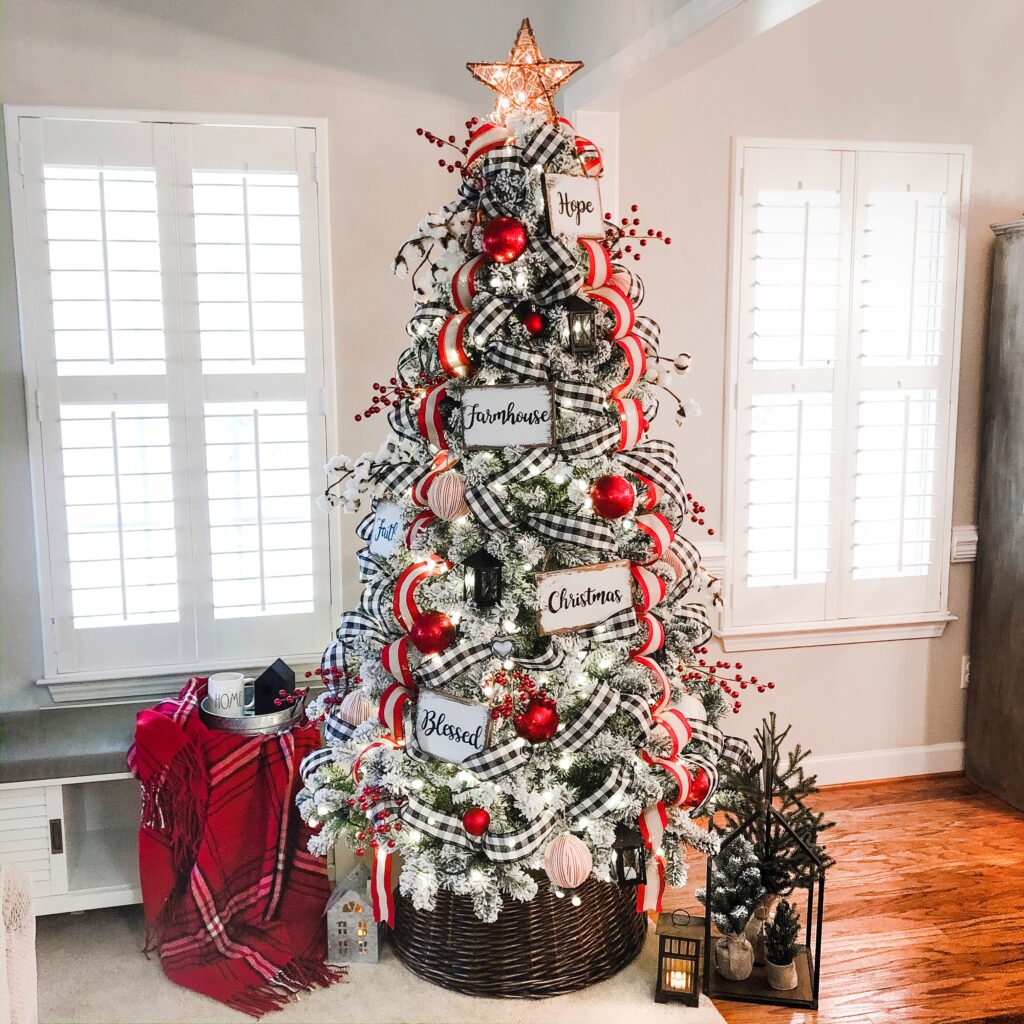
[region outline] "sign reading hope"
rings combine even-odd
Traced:
[[[459,765],[486,748],[490,722],[490,712],[486,705],[461,699],[436,691],[421,689],[418,694],[415,711],[415,743],[424,754]]]
[[[538,630],[541,635],[571,632],[598,625],[617,612],[632,607],[630,564],[626,559],[613,562],[537,574],[538,616]]]
[[[393,554],[397,548],[401,538],[400,531],[402,520],[401,510],[398,505],[390,502],[379,502],[376,507],[372,530],[368,545],[370,553],[379,557],[387,557]]]
[[[468,387],[463,391],[461,411],[464,434],[464,444],[467,449],[498,448],[513,445],[531,448],[548,446],[554,444],[554,409],[551,389],[545,385],[495,385],[491,386]]]
[[[603,238],[606,227],[602,210],[599,186],[597,179],[584,176],[553,174],[544,175],[550,231],[554,234],[567,235],[574,238]]]

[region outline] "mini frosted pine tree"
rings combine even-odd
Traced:
[[[752,844],[740,835],[730,843],[719,855],[712,869],[709,897],[708,890],[702,888],[697,890],[696,897],[707,908],[718,931],[724,935],[730,934],[737,935],[742,933],[748,922],[758,901],[765,891],[761,881],[758,857]]]
[[[793,905],[787,900],[781,900],[777,907],[774,918],[766,925],[764,938],[767,960],[779,967],[791,963],[795,956],[798,946],[797,939],[800,928],[799,916]]]

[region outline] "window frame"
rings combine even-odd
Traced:
[[[325,117],[239,114],[141,109],[84,108],[63,106],[3,104],[20,342],[25,391],[31,489],[43,649],[43,675],[35,684],[48,688],[55,702],[95,699],[107,700],[164,693],[178,688],[183,675],[226,668],[257,669],[257,665],[239,665],[237,660],[151,665],[146,667],[59,672],[58,663],[59,646],[52,573],[50,523],[44,473],[46,447],[41,404],[56,398],[42,394],[45,385],[40,372],[37,339],[41,325],[35,319],[40,306],[38,269],[31,259],[32,243],[27,196],[23,183],[24,150],[19,121],[23,118],[74,120],[134,124],[155,123],[172,126],[306,129],[314,131],[315,151],[309,173],[315,189],[316,249],[319,265],[318,286],[321,359],[318,415],[323,417],[327,448],[336,451],[339,441],[337,350],[333,308],[328,124]],[[340,544],[328,529],[328,563],[326,569],[329,591],[324,627],[326,643],[340,606],[342,583]],[[288,652],[296,665],[318,665],[322,651]],[[19,258],[28,256],[29,266],[23,269]]]
[[[807,139],[735,136],[731,137],[726,324],[728,390],[723,404],[725,467],[723,486],[726,537],[723,545],[725,605],[722,612],[719,633],[726,651],[765,650],[941,636],[947,624],[957,618],[948,611],[949,567],[952,555],[952,518],[961,342],[962,337],[972,149],[971,145],[881,142],[845,139]],[[754,625],[733,623],[731,600],[743,536],[738,528],[738,469],[742,443],[739,409],[741,344],[740,333],[740,304],[743,298],[741,249],[743,240],[744,156],[747,149],[827,151],[840,153],[878,152],[959,156],[963,162],[960,189],[960,215],[954,295],[949,387],[945,490],[936,520],[938,532],[938,579],[937,611],[912,611],[894,615],[839,617],[838,611],[833,618]],[[840,460],[847,469],[856,453],[847,449]],[[844,428],[848,433],[852,415],[843,402]],[[848,319],[852,320],[848,282],[844,282]],[[851,268],[857,252],[854,237],[850,249]],[[848,367],[841,368],[844,384],[849,380]],[[845,517],[850,509],[844,507],[839,514]],[[856,191],[850,202],[857,203]]]

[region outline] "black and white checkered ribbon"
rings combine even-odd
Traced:
[[[606,411],[609,401],[609,395],[607,387],[570,380],[557,380],[554,385],[554,393],[560,409],[564,409],[591,414],[599,414]]]
[[[562,147],[573,145],[559,130],[554,124],[544,123],[526,145],[522,152],[523,160],[527,165],[544,167],[554,158]]]
[[[616,418],[572,436],[559,440],[558,447],[561,454],[567,459],[582,458],[591,459],[609,455],[617,450],[621,434],[620,424]]]
[[[727,735],[716,727],[705,722],[695,721],[690,723],[693,739],[711,749],[717,758],[724,758],[743,770],[748,770],[753,763],[751,751],[747,741],[739,737]]]
[[[630,450],[619,454],[618,459],[625,468],[651,479],[658,489],[662,492],[685,513],[687,506],[685,487],[676,466],[676,456],[674,446],[668,441],[653,439],[648,439]]]
[[[511,484],[524,482],[551,469],[557,461],[556,453],[550,449],[537,449],[529,452],[487,482],[467,488],[466,499],[471,511],[485,529],[491,531],[507,530],[516,525],[518,521],[509,508],[501,495],[502,490]]]
[[[707,642],[714,633],[708,615],[706,606],[700,602],[694,602],[681,605],[676,605],[673,610],[677,621],[690,623],[696,629],[696,636],[692,643],[699,645]]]
[[[451,316],[451,311],[448,307],[437,304],[417,305],[406,325],[406,332],[415,339],[419,338],[425,333],[430,332],[436,334],[444,320]],[[408,351],[413,351],[416,346],[412,346]]]
[[[554,543],[571,544],[603,552],[612,551],[615,547],[614,532],[610,524],[603,520],[555,512],[545,512],[531,513],[524,518],[523,523],[541,536]]]
[[[505,338],[497,338],[486,350],[483,357],[484,361],[497,368],[514,374],[526,381],[541,383],[548,383],[550,368],[547,356]]]
[[[424,658],[416,670],[416,677],[420,685],[432,688],[442,688],[492,656],[490,640],[461,643],[451,647],[441,653]]]
[[[633,637],[639,628],[634,608],[630,606],[615,613],[601,623],[587,629],[577,631],[573,634],[580,638],[596,640],[602,642],[610,642],[629,639]]]
[[[395,433],[408,440],[418,441],[422,440],[419,428],[416,413],[413,408],[411,402],[403,401],[395,405],[388,414],[388,421]]]

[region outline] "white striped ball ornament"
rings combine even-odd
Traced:
[[[361,689],[351,691],[345,696],[339,706],[339,714],[343,721],[353,726],[361,724],[374,716],[376,710],[373,704]]]
[[[434,514],[447,521],[453,521],[468,513],[469,509],[465,499],[466,487],[465,480],[462,475],[454,471],[447,471],[436,477],[430,484],[427,495],[427,505]]]
[[[673,702],[673,707],[681,711],[688,721],[707,722],[707,713],[703,703],[695,694],[684,694]]]
[[[593,867],[592,855],[586,844],[575,836],[567,833],[558,836],[549,844],[544,854],[543,862],[545,870],[550,880],[557,886],[563,888],[574,889],[581,885],[590,874]]]

